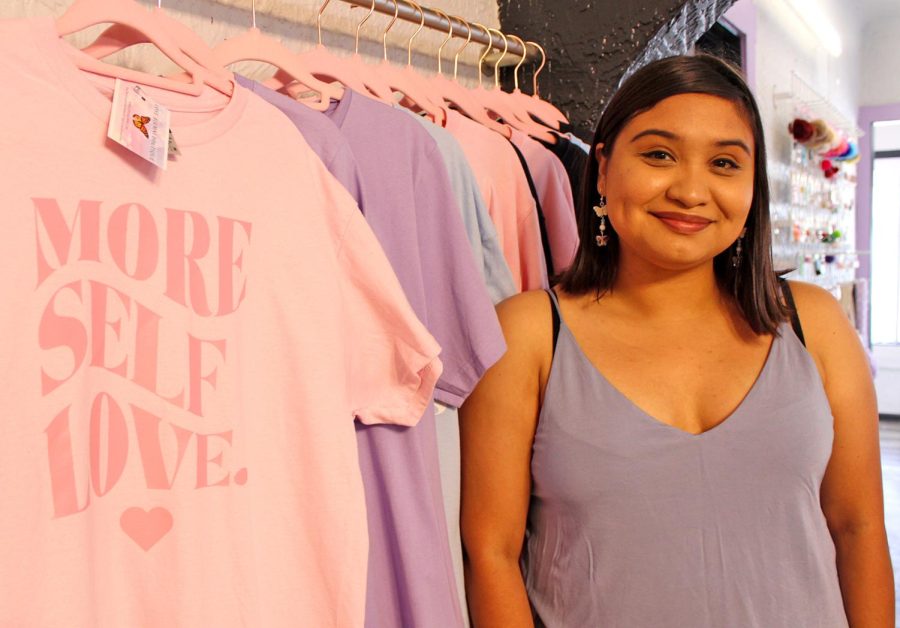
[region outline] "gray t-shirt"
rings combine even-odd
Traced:
[[[515,294],[516,290],[510,269],[504,258],[497,233],[471,167],[459,143],[448,131],[412,112],[404,109],[410,115],[420,122],[435,141],[446,165],[452,189],[461,209],[464,226],[478,266],[481,270],[491,298],[495,304]]]

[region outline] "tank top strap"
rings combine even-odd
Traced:
[[[789,282],[785,279],[779,276],[778,280],[784,300],[789,310],[791,327],[803,346],[806,346],[805,338]]]
[[[561,314],[559,308],[558,298],[554,290],[551,288],[546,290],[550,298],[551,303],[551,307],[553,330],[553,350],[552,355],[555,356],[561,324]]]

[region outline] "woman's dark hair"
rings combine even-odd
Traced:
[[[619,261],[619,240],[614,228],[607,222],[608,246],[599,248],[594,241],[600,223],[592,208],[600,202],[598,190],[599,162],[595,151],[598,144],[605,144],[601,152],[607,158],[611,155],[615,141],[626,124],[637,115],[648,110],[664,99],[675,95],[693,93],[717,96],[732,102],[745,114],[753,134],[755,147],[754,168],[754,192],[746,226],[741,263],[736,267],[732,262],[732,246],[714,258],[714,272],[721,290],[732,298],[755,333],[776,333],[780,322],[788,319],[788,311],[780,299],[776,275],[772,263],[768,181],[763,128],[760,113],[750,90],[740,73],[723,60],[708,55],[668,57],[648,64],[629,77],[615,94],[602,114],[594,136],[576,212],[580,242],[573,265],[560,276],[558,282],[566,292],[582,294],[595,290],[598,299],[611,290],[616,279]]]

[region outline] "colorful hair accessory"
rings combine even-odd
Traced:
[[[837,146],[834,147],[824,153],[824,156],[829,157],[836,157],[841,156],[846,153],[849,149],[849,143],[847,139],[841,139]]]
[[[826,122],[820,119],[812,120],[813,131],[814,130],[812,138],[807,142],[807,146],[810,148],[816,149],[832,145],[834,138],[834,133],[827,124]]]
[[[814,131],[813,127],[807,120],[796,118],[787,126],[795,141],[802,143],[806,143],[812,138]]]
[[[848,148],[846,152],[842,154],[835,158],[836,160],[845,162],[850,163],[855,163],[855,160],[858,160],[859,154],[858,146],[856,142],[850,141],[848,144]]]

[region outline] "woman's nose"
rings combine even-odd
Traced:
[[[710,200],[710,191],[707,179],[708,173],[701,166],[684,166],[673,173],[673,179],[667,190],[666,197],[684,208],[688,209],[704,205]]]

